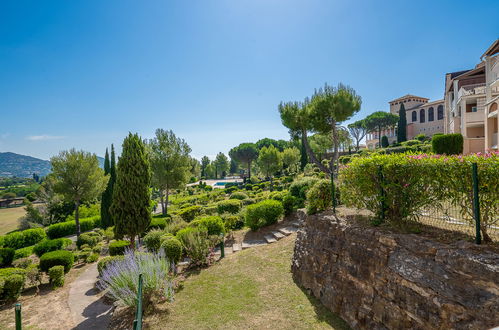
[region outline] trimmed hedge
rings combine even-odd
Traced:
[[[94,232],[89,232],[91,233],[84,233],[79,236],[76,243],[77,247],[80,248],[85,244],[89,246],[89,247],[93,247],[97,245],[97,243],[101,241],[103,239],[102,238],[99,234]]]
[[[0,266],[7,266],[11,264],[14,259],[15,250],[12,248],[0,248]]]
[[[55,251],[47,252],[40,257],[40,262],[39,266],[41,271],[47,272],[51,267],[59,265],[64,266],[64,270],[67,274],[73,265],[74,261],[74,256],[72,252],[63,250],[57,250]]]
[[[128,248],[131,242],[122,240],[116,240],[118,241],[111,242],[109,245],[109,253],[111,256],[122,255],[125,253],[126,248]]]
[[[175,264],[179,262],[182,256],[183,249],[182,244],[177,238],[172,236],[164,240],[161,244],[161,248],[163,248],[165,255],[170,261],[170,262],[174,262]]]
[[[201,206],[197,205],[193,205],[182,209],[178,212],[178,214],[184,221],[189,222],[193,220],[201,211]]]
[[[76,234],[76,225],[75,221],[68,221],[50,225],[47,229],[47,234],[50,239],[53,239],[62,237]],[[100,216],[93,216],[95,217],[83,218],[79,220],[80,224],[80,228],[81,232],[85,232],[100,226]]]
[[[165,229],[167,222],[165,218],[155,217],[152,218],[147,230],[158,229]]]
[[[53,289],[56,289],[58,287],[62,287],[64,284],[64,267],[60,265],[58,265],[50,268],[48,272],[49,278],[52,285]]]
[[[32,252],[36,254],[39,257],[48,252],[59,250],[60,250],[72,244],[72,240],[65,238],[61,238],[57,239],[49,240],[44,240],[35,245],[32,249]]]
[[[29,229],[22,231],[14,232],[7,235],[3,236],[2,243],[3,247],[7,247],[15,249],[18,249],[33,245],[37,243],[46,238],[46,234],[44,228],[32,228],[34,229]]]
[[[26,278],[26,272],[24,269],[16,268],[4,268],[0,270],[0,300],[5,301],[14,301],[18,299],[21,294]]]
[[[276,200],[266,200],[249,206],[246,209],[245,220],[246,224],[253,230],[256,230],[262,227],[273,224],[277,222],[284,212],[284,209],[282,203]]]
[[[205,217],[199,218],[194,221],[197,224],[207,229],[208,235],[219,235],[225,233],[225,228],[224,223],[221,217],[219,216],[207,216]]]
[[[144,244],[149,251],[154,252],[158,251],[161,245],[161,236],[165,234],[166,233],[162,230],[158,229],[153,229],[146,234],[143,239]]]
[[[236,191],[238,192],[233,192],[230,197],[230,199],[234,199],[243,200],[249,198],[247,194],[241,191]]]
[[[22,258],[25,258],[30,256],[33,254],[33,250],[34,246],[29,246],[27,247],[15,250],[14,259],[15,260]]]
[[[453,134],[449,134],[437,135],[433,136],[432,141],[432,148],[434,153],[438,154],[455,155],[462,154],[463,150],[463,146],[464,140],[462,135],[458,133]]]
[[[217,210],[219,214],[225,213],[229,213],[233,214],[238,213],[241,208],[241,201],[237,199],[233,199],[229,200],[224,200],[217,203]]]

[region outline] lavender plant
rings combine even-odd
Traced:
[[[129,307],[134,307],[136,304],[139,274],[143,273],[143,300],[146,304],[150,302],[154,296],[159,296],[169,300],[173,300],[173,277],[170,271],[170,263],[161,250],[159,253],[135,253],[133,250],[127,249],[123,260],[116,260],[108,264],[103,271],[98,281],[97,286],[102,290],[106,290],[106,293],[120,304]]]

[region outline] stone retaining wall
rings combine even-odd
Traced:
[[[499,255],[467,242],[460,242],[453,244],[442,244],[417,235],[387,233],[378,228],[362,226],[353,221],[344,221],[326,213],[307,217],[298,233],[292,264],[292,270],[295,281],[314,295],[329,309],[341,317],[355,329],[488,329],[499,325]]]

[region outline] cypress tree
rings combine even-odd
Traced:
[[[109,189],[112,184],[110,178],[107,184],[106,188],[102,194],[101,203],[101,211],[100,209],[101,217],[101,226],[106,229],[110,223],[110,214],[109,209],[111,202],[111,197]],[[108,149],[106,148],[105,158],[104,163],[104,171],[105,175],[110,175],[110,163]]]
[[[116,182],[116,163],[114,146],[115,145],[111,144],[111,148],[110,167],[110,180],[109,191],[109,207],[111,206],[113,193],[114,186]],[[109,211],[109,225],[112,226],[114,225],[113,215]]]
[[[119,158],[116,170],[116,181],[113,189],[112,202],[110,210],[115,222],[114,231],[116,238],[128,237],[130,241],[132,250],[135,248],[135,237],[146,230],[151,221],[150,196],[151,172],[144,142],[141,139],[138,134],[130,134],[124,139],[121,157]]]
[[[407,126],[406,112],[405,109],[404,104],[401,104],[401,106],[399,112],[399,117],[397,131],[397,142],[399,143],[403,142],[407,140],[407,130],[406,132]]]

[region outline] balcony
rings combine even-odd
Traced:
[[[464,116],[464,120],[467,126],[469,125],[478,124],[483,124],[485,120],[485,113],[482,109],[481,111],[471,112],[466,112]]]
[[[486,87],[484,82],[479,84],[476,84],[464,86],[459,89],[457,98],[458,100],[462,98],[463,97],[477,95],[481,95],[485,94]]]

